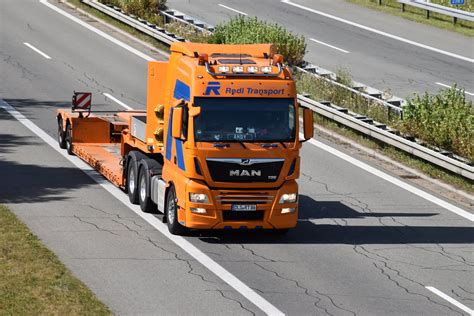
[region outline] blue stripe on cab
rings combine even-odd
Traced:
[[[173,97],[176,99],[183,99],[186,101],[190,101],[190,87],[183,82],[179,80],[176,80],[175,86],[174,93]]]
[[[167,160],[171,160],[172,140],[172,124],[173,110],[171,107],[170,111],[170,115],[169,118],[167,135],[166,144],[166,158]]]
[[[185,165],[183,151],[183,143],[181,139],[176,139],[176,150],[178,167],[184,171],[185,171]]]

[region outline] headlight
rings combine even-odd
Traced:
[[[295,203],[297,199],[297,194],[295,193],[292,193],[288,194],[283,194],[280,199],[279,203],[281,204],[288,203]]]
[[[209,201],[207,194],[201,193],[189,193],[189,198],[190,202],[197,203],[208,203]]]

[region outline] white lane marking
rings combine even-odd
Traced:
[[[237,10],[222,4],[218,4],[219,6],[232,11],[244,16],[247,16],[248,14],[244,12]]]
[[[335,46],[329,44],[315,39],[314,38],[310,38],[311,41],[315,42],[320,44],[334,49],[344,53],[351,53],[348,51]]]
[[[47,59],[51,59],[52,58],[37,48],[30,44],[26,42],[22,43],[37,53],[41,55],[45,58]]]
[[[346,154],[321,142],[311,139],[308,142],[323,150],[360,168],[395,185],[412,193],[447,210],[456,214],[474,223],[474,214],[468,212],[460,208],[433,195],[404,182],[399,179],[373,167]],[[304,134],[300,134],[302,138]]]
[[[302,5],[294,3],[290,0],[281,0],[281,2],[311,12],[334,20],[356,27],[384,36],[403,42],[419,47],[435,52],[448,56],[469,62],[474,64],[474,59],[446,51],[430,46],[423,44],[401,37],[382,31],[360,24],[350,21],[344,19],[336,16],[319,11]]]
[[[449,296],[445,294],[439,290],[431,286],[425,286],[425,288],[442,298],[459,308],[464,311],[470,315],[474,315],[474,310],[471,309],[459,302]]]
[[[92,26],[72,15],[53,5],[46,0],[40,0],[39,2],[60,14],[68,18],[86,28],[95,33],[112,42],[134,54],[148,61],[153,61],[154,59],[138,50],[122,42],[100,30]]]
[[[157,218],[151,214],[142,212],[139,206],[131,204],[127,196],[118,188],[109,182],[104,180],[103,176],[101,175],[90,166],[76,156],[70,156],[65,151],[60,149],[55,139],[50,136],[31,121],[2,99],[0,99],[0,107],[6,111],[17,120],[46,143],[90,177],[102,187],[110,193],[117,199],[159,231],[186,252],[217,276],[268,315],[284,315],[283,313],[228,271],[188,241],[182,237],[170,234],[165,224]]]
[[[452,86],[449,86],[449,85],[438,82],[435,82],[435,84],[448,88],[452,88]],[[469,95],[474,96],[474,93],[468,92],[469,91],[464,91],[464,93]],[[458,88],[457,88],[457,90],[463,90]]]
[[[110,99],[118,104],[128,110],[133,110],[133,108],[124,103],[108,93],[105,93],[104,91],[103,95],[107,98]]]

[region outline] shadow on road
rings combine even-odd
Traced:
[[[418,226],[391,226],[385,225],[378,221],[374,223],[373,219],[392,217],[396,219],[405,218],[427,218],[439,215],[435,213],[421,213],[401,212],[397,213],[389,212],[385,213],[381,212],[361,213],[339,202],[329,201],[316,201],[307,196],[300,196],[300,202],[299,221],[297,227],[291,230],[285,236],[277,236],[270,232],[248,231],[216,231],[192,232],[191,234],[208,243],[221,244],[321,244],[348,244],[352,245],[363,244],[372,244],[439,243],[468,244],[474,242],[474,227]],[[348,225],[328,224],[315,224],[309,220],[313,219],[370,219],[370,224],[359,220],[355,225],[349,221]]]
[[[41,202],[55,200],[64,200],[68,198],[66,191],[92,185],[95,183],[80,170],[74,167],[51,167],[51,163],[41,160],[45,156],[40,154],[41,146],[48,146],[36,138],[32,138],[24,136],[19,136],[11,134],[6,130],[1,129],[2,124],[0,124],[0,203],[18,203]],[[37,157],[37,164],[23,164],[16,162],[14,157],[19,157],[16,152],[24,154],[27,153],[33,158]],[[8,113],[0,110],[0,122],[11,117]],[[9,160],[6,158],[5,154],[9,154]],[[26,150],[25,147],[31,147]]]

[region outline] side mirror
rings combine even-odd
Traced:
[[[303,114],[304,134],[304,141],[306,141],[310,139],[314,136],[314,119],[313,112],[311,109],[307,108],[303,108]]]
[[[179,106],[174,108],[173,107],[172,118],[172,136],[175,138],[182,138],[182,134],[183,130],[182,131],[183,119],[183,113],[184,115],[183,107]]]

